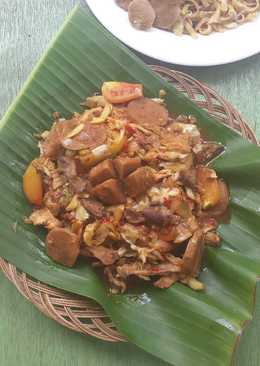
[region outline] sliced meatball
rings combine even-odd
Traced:
[[[116,4],[123,9],[127,11],[130,3],[133,1],[131,0],[115,0]]]
[[[155,176],[151,168],[147,167],[140,167],[135,171],[128,176],[125,180],[125,187],[126,191],[130,197],[137,197],[142,194],[143,194],[155,184],[156,182]]]
[[[55,228],[49,232],[46,239],[47,251],[48,256],[56,262],[68,267],[73,267],[78,257],[80,248],[79,237],[75,234],[63,228]]]
[[[126,202],[126,198],[121,185],[119,181],[115,179],[110,179],[96,186],[92,191],[92,195],[98,199],[102,202],[108,205],[113,205],[122,204]]]
[[[89,179],[92,185],[96,185],[103,182],[108,179],[115,178],[116,178],[116,173],[113,164],[112,160],[108,159],[100,163],[91,169],[89,175]]]
[[[128,9],[128,14],[129,20],[133,27],[139,30],[147,30],[151,28],[152,27],[156,17],[155,12],[153,8],[148,0],[134,0],[129,4]]]
[[[180,1],[176,0],[150,0],[151,5],[155,11],[156,17],[154,24],[155,27],[167,30],[172,31],[175,24],[180,18],[181,14]]]
[[[201,264],[204,248],[204,243],[203,234],[201,230],[197,230],[193,235],[189,241],[183,257],[183,263],[182,272],[187,275],[194,277],[198,276],[198,275],[200,271]]]
[[[106,131],[106,127],[102,124],[96,125],[89,123],[84,123],[83,129],[77,134],[75,136],[69,137],[73,130],[72,128],[63,130],[62,137],[62,143],[63,147],[70,150],[74,150],[93,149],[100,145],[104,143],[107,137]],[[79,127],[78,125],[73,128]]]
[[[128,116],[130,120],[138,124],[144,125],[145,127],[162,126],[167,123],[169,117],[168,112],[164,106],[150,99],[146,98],[139,98],[139,99],[132,101],[128,104],[127,110]]]
[[[117,157],[114,161],[114,165],[118,175],[120,179],[123,179],[135,170],[139,168],[141,165],[141,159],[139,158]]]

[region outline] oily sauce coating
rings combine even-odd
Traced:
[[[119,103],[117,98],[113,105],[113,98],[108,101],[105,93],[88,97],[86,102],[87,110],[67,120],[57,119],[51,129],[43,133],[40,142],[40,156],[33,160],[33,170],[41,184],[23,184],[26,188],[27,198],[39,196],[43,199],[35,204],[32,213],[26,220],[27,224],[39,225],[47,229],[46,244],[47,254],[57,263],[69,267],[76,265],[79,256],[89,264],[98,269],[104,274],[112,293],[126,292],[131,279],[138,279],[164,289],[180,281],[197,291],[203,289],[203,284],[196,279],[200,273],[205,245],[215,248],[220,244],[220,239],[216,231],[220,217],[228,210],[229,192],[226,184],[208,164],[209,159],[216,157],[217,152],[223,152],[223,146],[204,140],[195,119],[190,116],[171,117],[162,100],[140,97]],[[113,82],[106,82],[106,87],[112,86],[117,96],[123,91],[132,91],[137,87],[141,91],[140,84]],[[25,174],[23,183],[28,183],[28,175]]]

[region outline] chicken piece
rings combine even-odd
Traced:
[[[55,192],[54,192],[50,190],[44,195],[44,202],[45,206],[49,209],[54,216],[56,216],[59,214],[61,207],[61,205],[59,201],[55,196]]]
[[[162,240],[158,239],[153,245],[152,243],[152,248],[157,251],[161,253],[165,253],[170,252],[173,248],[173,244],[169,242]]]
[[[180,2],[177,0],[150,0],[152,6],[155,12],[156,16],[154,26],[163,29],[171,31],[173,30],[173,27],[180,18],[181,17],[181,13]]]
[[[78,257],[80,248],[79,237],[75,234],[63,228],[55,228],[49,232],[46,239],[47,252],[48,256],[56,262],[68,267],[73,267]]]
[[[130,223],[135,225],[136,224],[140,224],[145,222],[145,218],[141,212],[138,212],[132,209],[126,209],[124,213],[124,216],[126,220]]]
[[[190,216],[191,218],[192,213],[191,209],[190,209],[188,201],[182,196],[181,195],[177,195],[179,196],[172,197],[170,205],[170,210],[177,215],[185,219],[188,219]]]
[[[218,222],[214,218],[206,216],[203,215],[203,216],[199,218],[198,223],[202,230],[205,235],[207,232],[214,231],[216,230],[218,226]]]
[[[153,225],[162,226],[167,226],[171,224],[171,220],[173,215],[171,213],[166,207],[149,207],[144,209],[143,214],[147,221],[149,223]]]
[[[123,157],[119,157],[114,160],[114,165],[118,175],[120,179],[123,179],[124,178],[137,169],[141,166],[141,162],[140,158],[133,158]]]
[[[44,208],[35,211],[26,219],[26,223],[32,224],[36,226],[39,225],[41,225],[45,227],[46,229],[51,230],[54,228],[59,227],[61,226],[61,222],[57,219],[54,216],[48,208]]]
[[[131,0],[115,0],[116,4],[123,9],[127,11],[128,11],[129,4],[133,1]]]
[[[163,289],[168,288],[178,281],[179,279],[179,278],[178,274],[174,273],[171,273],[171,274],[161,277],[160,279],[153,283],[154,286]]]
[[[155,12],[153,8],[148,0],[135,0],[131,1],[128,7],[128,16],[129,20],[133,27],[139,30],[147,30],[151,28],[152,27],[156,17]]]
[[[177,231],[175,226],[171,225],[171,226],[164,228],[161,229],[159,233],[159,238],[163,241],[167,243],[174,241],[177,236]],[[170,244],[171,246],[171,250],[172,248],[172,244]]]
[[[114,179],[110,179],[98,185],[93,189],[92,190],[91,194],[107,205],[113,205],[122,204],[126,202],[126,198],[120,183],[118,180]]]
[[[113,273],[111,268],[110,267],[106,267],[104,270],[104,274],[105,274],[107,278],[109,283],[113,286],[113,293],[116,293],[121,292],[121,293],[125,292],[126,288],[126,283],[115,274]]]
[[[162,105],[150,99],[146,98],[139,98],[129,103],[127,108],[128,116],[130,120],[136,123],[152,129],[158,126],[163,126],[167,123],[169,115],[167,109]]]
[[[107,266],[110,265],[114,264],[119,257],[118,253],[114,250],[101,245],[99,246],[95,246],[87,248],[92,255],[93,256],[102,262],[102,264]]]
[[[140,167],[135,171],[128,176],[125,180],[125,188],[129,196],[135,198],[133,197],[137,197],[142,194],[143,194],[149,189],[156,183],[155,175],[152,170],[148,167]]]
[[[103,182],[106,180],[113,178],[116,178],[116,173],[113,164],[112,160],[108,159],[100,163],[91,169],[89,173],[89,179],[92,185],[94,186]]]
[[[86,177],[78,176],[71,179],[70,180],[70,185],[72,188],[74,192],[74,193],[79,194],[83,192],[83,191],[88,192],[90,192],[92,188],[92,187],[89,181]]]
[[[205,142],[207,143],[200,144],[195,146],[194,148],[195,156],[197,164],[206,164],[213,159],[219,155],[224,151],[224,146],[218,143],[210,142]]]
[[[188,239],[192,236],[192,233],[189,227],[184,223],[180,223],[176,228],[176,236],[174,240],[174,243],[178,244],[183,242]]]
[[[187,275],[193,277],[199,276],[198,275],[200,271],[201,264],[204,248],[204,241],[203,234],[201,230],[197,230],[193,235],[189,241],[183,257],[183,263],[182,272]]]
[[[156,151],[150,151],[152,150],[148,151],[144,156],[143,159],[146,164],[152,167],[156,167],[158,163],[158,152]]]
[[[58,122],[53,125],[46,138],[44,141],[40,142],[40,145],[43,155],[50,158],[56,158],[59,153],[62,149],[62,147],[60,139],[60,126],[61,122]]]
[[[180,258],[174,258],[176,259],[175,263],[171,263],[167,262],[160,264],[156,265],[136,263],[129,264],[125,264],[117,267],[118,274],[123,278],[125,278],[131,275],[142,276],[155,276],[171,272],[176,273],[180,273],[183,265],[183,260]]]
[[[103,205],[99,202],[93,199],[83,199],[82,202],[83,205],[90,214],[96,218],[102,218],[105,214],[105,209]]]
[[[140,228],[136,226],[126,223],[120,227],[120,232],[121,236],[127,243],[131,244],[135,244],[137,240],[139,240],[140,239],[142,234]]]

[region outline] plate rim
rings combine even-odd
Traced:
[[[190,61],[188,60],[182,61],[179,59],[171,59],[163,55],[157,56],[152,52],[145,50],[141,49],[138,44],[134,44],[134,40],[128,38],[123,35],[116,33],[112,31],[110,25],[106,22],[102,21],[102,15],[99,14],[98,8],[102,0],[85,0],[89,8],[94,15],[101,24],[111,33],[118,39],[126,45],[136,51],[143,55],[151,58],[165,63],[169,65],[172,64],[185,66],[192,67],[208,67],[229,64],[236,62],[241,61],[260,53],[260,45],[254,47],[250,50],[241,55],[239,52],[232,57],[232,53],[227,59],[224,55],[221,59],[221,56],[218,60],[212,61]],[[154,30],[165,33],[169,33],[168,32],[158,29],[153,28]],[[230,30],[229,33],[235,30],[240,29],[241,33],[241,26],[237,28]],[[129,23],[128,29],[135,31]],[[249,22],[242,25],[242,27],[249,24],[253,22]],[[202,39],[207,36],[198,36]],[[259,26],[260,24],[260,13],[259,15]],[[227,32],[223,32],[221,35],[225,34]],[[114,3],[115,8],[118,6]],[[120,12],[124,10],[119,9]],[[113,1],[111,0],[105,0],[108,1]],[[252,44],[252,42],[249,43]]]

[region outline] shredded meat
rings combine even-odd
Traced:
[[[60,221],[54,217],[54,216],[51,212],[46,206],[45,208],[34,211],[26,220],[26,223],[32,224],[38,226],[36,225],[41,225],[48,229],[48,230],[52,230],[54,228],[59,227],[62,225]]]
[[[57,161],[58,166],[58,170],[62,173],[68,178],[71,178],[76,177],[77,173],[76,168],[76,164],[75,160],[71,157],[64,156],[60,156]]]
[[[118,273],[122,278],[127,277],[131,275],[142,276],[153,276],[162,275],[170,272],[177,273],[181,272],[182,262],[183,264],[182,259],[178,258],[176,258],[176,263],[165,263],[157,265],[146,264],[144,265],[140,263],[126,264],[117,268]]]
[[[119,257],[117,251],[114,250],[106,247],[104,246],[99,246],[95,247],[89,247],[88,250],[93,256],[101,261],[106,266],[114,264]]]
[[[45,227],[48,232],[46,238],[46,249],[48,256],[58,263],[70,267],[74,266],[79,255],[87,260],[85,264],[98,267],[108,281],[112,293],[125,292],[132,278],[146,281],[163,290],[178,282],[183,283],[195,290],[202,290],[203,286],[196,278],[199,274],[205,244],[216,249],[220,244],[220,238],[217,232],[219,218],[227,214],[229,199],[228,187],[206,163],[224,150],[222,145],[204,140],[195,118],[191,116],[170,116],[163,99],[167,93],[163,91],[158,91],[159,98],[152,99],[143,96],[143,85],[107,81],[103,86],[101,95],[88,96],[82,105],[87,109],[82,113],[74,113],[70,119],[62,119],[56,113],[54,124],[49,131],[44,131],[40,136],[40,155],[33,160],[31,169],[27,169],[23,178],[23,186],[26,197],[33,206],[33,212],[24,222]],[[117,0],[118,4],[126,9],[130,6],[130,13],[143,6],[150,9],[152,4],[157,15],[156,25],[166,29],[172,26],[178,14],[178,1],[135,1]]]
[[[192,237],[189,241],[184,255],[183,258],[183,272],[186,274],[190,275],[191,277],[195,277],[199,274],[204,246],[204,241],[203,234],[201,230],[199,230],[194,233]]]
[[[105,214],[105,209],[102,203],[98,202],[97,200],[91,199],[83,199],[82,203],[89,213],[94,216],[94,217],[99,219],[103,217]]]
[[[206,143],[201,144],[199,149],[195,150],[195,154],[196,160],[198,164],[205,164],[220,154],[224,151],[224,149],[223,145],[208,142]]]
[[[56,158],[60,151],[61,151],[62,147],[60,140],[59,128],[58,127],[58,123],[54,124],[44,141],[40,143],[43,153],[44,156],[51,158]]]
[[[143,214],[146,219],[148,223],[160,226],[166,226],[170,224],[172,220],[172,213],[165,207],[150,207],[145,209],[144,208]]]

